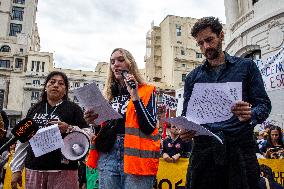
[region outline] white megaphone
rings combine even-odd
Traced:
[[[87,135],[81,132],[77,131],[73,131],[64,137],[63,141],[64,145],[61,149],[61,152],[66,159],[74,161],[83,158],[88,152],[90,145],[89,139]]]

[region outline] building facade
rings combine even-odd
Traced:
[[[44,84],[45,79],[49,72],[57,70],[66,73],[70,82],[70,100],[77,101],[72,94],[72,89],[80,87],[92,82],[96,82],[98,87],[102,90],[104,86],[108,64],[100,61],[94,71],[86,71],[66,69],[54,68],[53,57],[53,53],[44,52],[40,52],[40,38],[38,32],[36,21],[35,23],[38,0],[2,0],[0,3],[0,83],[0,108],[7,112],[10,122],[10,127],[13,127],[19,120],[25,116],[29,108],[39,100]]]
[[[268,58],[277,53],[284,44],[284,0],[225,0],[226,22],[227,31],[225,36],[226,48],[225,50],[232,55],[255,59],[260,59],[264,61]],[[268,91],[268,94],[272,102],[272,111],[269,120],[275,120],[284,129],[284,100],[283,89],[280,90]]]
[[[184,80],[187,74],[196,67],[201,64],[204,58],[196,44],[195,39],[190,35],[191,28],[196,21],[196,18],[174,16],[169,14],[157,27],[152,24],[151,29],[147,32],[146,41],[146,54],[144,59],[145,63],[145,71],[144,76],[147,82],[153,83],[163,90],[173,90],[180,88],[184,85]]]

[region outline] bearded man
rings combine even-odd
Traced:
[[[202,125],[209,130],[223,139],[224,144],[222,144],[213,137],[205,136],[195,136],[194,131],[182,131],[181,138],[186,141],[194,138],[194,143],[187,176],[187,188],[194,189],[206,189],[210,188],[223,189],[259,189],[259,167],[256,156],[256,143],[254,139],[253,132],[254,126],[263,122],[268,116],[271,110],[271,103],[265,90],[263,81],[260,72],[255,64],[251,59],[247,59],[231,56],[227,53],[222,51],[222,41],[224,38],[224,33],[222,30],[222,25],[217,18],[211,17],[205,17],[198,20],[193,27],[190,34],[195,38],[202,53],[206,58],[204,64],[198,67],[188,74],[185,81],[184,94],[183,115],[187,115],[187,108],[195,83],[217,83],[238,82],[242,82],[242,101],[238,101],[231,109],[233,116],[229,119],[225,121],[207,124]]]

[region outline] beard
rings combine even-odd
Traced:
[[[220,39],[216,48],[212,48],[206,49],[205,53],[204,54],[205,57],[209,60],[213,60],[218,58],[222,52],[222,42]]]

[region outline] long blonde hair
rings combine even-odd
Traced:
[[[126,62],[129,66],[129,73],[133,75],[139,84],[143,84],[144,82],[143,78],[140,76],[137,64],[134,58],[130,52],[122,48],[116,48],[112,51],[111,56],[114,52],[118,51],[121,52]],[[112,89],[112,85],[116,80],[114,74],[111,69],[111,65],[109,62],[109,68],[107,74],[107,78],[105,83],[104,92],[104,97],[110,102],[113,98]]]

